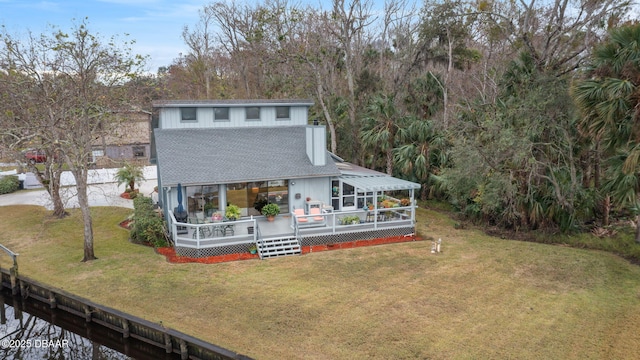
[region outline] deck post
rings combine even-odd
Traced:
[[[416,206],[415,191],[416,190],[412,189],[410,190],[411,208],[412,206],[411,213],[411,222],[415,227]]]
[[[7,323],[6,312],[5,303],[5,299],[3,294],[1,292],[0,294],[0,324],[4,325],[5,324]]]
[[[86,305],[84,305],[83,308],[85,316],[85,319],[86,323],[90,323],[92,320],[92,313],[90,307]]]
[[[181,359],[183,360],[187,360],[189,357],[188,349],[186,341],[184,339],[180,339],[179,344],[180,342],[180,347]]]
[[[173,349],[170,335],[166,332],[163,333],[163,334],[165,345],[165,352],[168,354],[173,352]]]
[[[0,244],[0,249],[4,251],[11,257],[13,262],[12,266],[9,270],[12,295],[17,295],[19,292],[18,276],[19,278],[17,258],[18,254],[13,252],[4,246]]]
[[[10,281],[11,285],[12,295],[18,295],[19,291],[19,287],[17,283],[18,274],[17,267],[14,266],[10,268]]]
[[[130,333],[129,322],[127,319],[122,319],[122,327],[123,333],[122,331],[123,338],[125,338],[126,339],[130,337]]]
[[[50,309],[55,309],[57,306],[57,301],[54,292],[49,292],[49,301]]]

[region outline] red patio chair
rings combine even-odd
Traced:
[[[294,209],[294,215],[295,215],[298,222],[300,223],[304,223],[308,222],[308,218],[302,216],[305,216],[304,209]]]
[[[317,215],[313,217],[314,222],[315,221],[323,221],[325,217],[321,216],[320,217],[321,212],[320,208],[315,207],[310,209],[310,215]]]

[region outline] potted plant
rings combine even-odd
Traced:
[[[250,244],[248,249],[251,254],[256,254],[257,252],[257,247],[255,243],[251,243],[253,244]]]
[[[226,218],[232,221],[234,221],[240,218],[241,214],[240,208],[237,205],[229,204],[226,208],[225,214]]]
[[[262,208],[262,214],[266,217],[268,221],[274,221],[275,216],[279,214],[280,210],[279,206],[277,204],[273,203],[269,203]]]
[[[359,224],[360,222],[360,217],[357,215],[352,215],[350,216],[346,216],[342,218],[342,221],[341,221],[343,225],[352,225]]]
[[[204,206],[205,216],[212,216],[213,212],[217,209],[216,208],[212,202],[206,202]]]

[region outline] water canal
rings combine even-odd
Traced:
[[[153,359],[166,360],[181,359],[180,355],[175,353],[168,353],[163,349],[133,338],[123,338],[121,333],[87,321],[83,318],[58,309],[51,309],[49,305],[30,298],[25,299],[20,296],[12,296],[9,289],[0,289],[0,359],[28,360],[33,359],[71,360],[102,359],[136,359],[140,360]]]

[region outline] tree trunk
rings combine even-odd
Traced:
[[[62,218],[69,214],[65,210],[64,204],[60,195],[60,182],[61,172],[56,172],[51,174],[51,179],[48,185],[50,197],[51,197],[53,205],[53,216],[58,218]]]
[[[39,182],[43,184],[51,199],[53,207],[53,217],[62,218],[69,214],[65,210],[64,204],[60,195],[60,187],[61,167],[55,164],[45,163],[45,170],[43,175],[35,165],[30,166],[30,170],[34,173]]]
[[[78,201],[82,214],[83,219],[84,239],[84,256],[82,262],[90,261],[97,259],[94,254],[92,219],[88,200],[87,181],[87,169],[82,168],[73,172],[76,181]]]
[[[603,226],[609,226],[610,224],[610,218],[611,200],[611,196],[607,195],[604,200],[603,209]],[[637,240],[637,235],[636,238]]]
[[[636,220],[636,226],[635,239],[636,243],[640,243],[640,214],[638,214]]]
[[[337,152],[337,143],[336,130],[330,113],[324,101],[324,94],[321,77],[319,73],[320,72],[316,72],[316,77],[317,85],[316,90],[319,101],[329,129],[331,141],[330,144],[331,152],[336,155]]]

